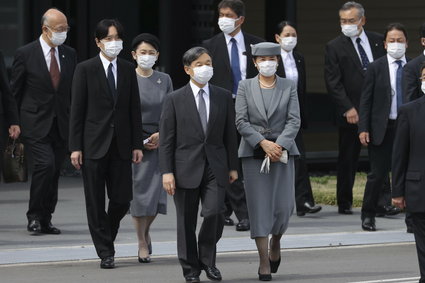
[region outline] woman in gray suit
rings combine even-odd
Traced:
[[[159,39],[154,35],[147,33],[142,33],[134,38],[132,44],[132,55],[137,64],[136,71],[141,104],[144,152],[144,157],[143,162],[133,165],[133,199],[131,203],[130,210],[136,230],[138,238],[138,259],[140,263],[149,263],[152,251],[151,244],[151,239],[149,233],[150,227],[157,214],[166,214],[167,210],[167,197],[166,193],[162,188],[162,177],[159,170],[158,150],[159,140],[159,122],[162,109],[162,104],[167,95],[173,91],[172,81],[169,75],[152,69],[159,55]]]
[[[278,77],[275,73],[277,69],[280,52],[280,44],[265,42],[251,46],[254,63],[259,71],[258,76],[240,82],[236,98],[236,126],[242,137],[238,153],[242,161],[242,167],[245,178],[245,187],[248,209],[251,225],[251,238],[255,239],[260,259],[258,274],[261,281],[270,281],[272,278],[271,273],[276,273],[280,262],[280,239],[288,226],[288,222],[294,208],[294,155],[300,155],[294,141],[300,126],[300,117],[296,83],[290,80]],[[270,161],[269,170],[259,170],[267,167],[267,161]],[[270,244],[268,238],[271,233]]]

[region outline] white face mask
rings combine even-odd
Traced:
[[[424,94],[425,94],[425,81],[423,81],[421,85],[421,89]]]
[[[139,55],[137,56],[137,60],[138,66],[142,69],[152,69],[152,68],[155,63],[157,59],[157,57],[153,55]]]
[[[343,34],[348,37],[353,37],[358,35],[359,34],[358,25],[354,24],[349,24],[351,25],[341,25],[341,29]]]
[[[194,73],[193,79],[200,84],[204,85],[205,84],[212,78],[213,74],[213,67],[206,65],[202,65],[204,66],[192,68]]]
[[[113,41],[103,42],[104,46],[104,49],[102,50],[106,56],[111,57],[109,58],[114,58],[118,56],[120,52],[123,48],[123,41],[121,40],[114,41],[116,40]]]
[[[62,45],[65,41],[67,37],[67,32],[55,32],[51,31],[52,35],[49,39],[53,45],[57,46]]]
[[[226,34],[230,34],[231,33],[239,27],[239,25],[237,26],[235,26],[235,22],[240,18],[236,19],[225,17],[220,17],[218,20],[218,24],[221,31]]]
[[[399,59],[405,55],[406,47],[405,43],[401,43],[395,42],[393,43],[388,43],[387,46],[387,52],[391,57],[395,59]]]
[[[264,76],[267,77],[273,76],[275,73],[277,69],[277,65],[278,67],[277,61],[264,61],[257,64],[259,68],[259,73]]]
[[[292,51],[295,47],[297,44],[297,37],[280,37],[280,44],[282,49],[288,52]]]

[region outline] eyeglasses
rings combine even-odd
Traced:
[[[46,25],[47,28],[54,32],[69,32],[71,28],[69,27],[65,27],[53,28]]]

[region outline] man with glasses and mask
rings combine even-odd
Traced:
[[[141,112],[138,85],[136,75],[133,64],[117,57],[122,49],[123,27],[117,20],[109,19],[103,19],[97,25],[95,31],[95,41],[100,51],[98,55],[77,65],[72,85],[72,98],[70,124],[70,138],[69,147],[71,152],[71,162],[76,169],[82,168],[86,206],[89,230],[97,253],[101,260],[100,267],[104,269],[114,268],[114,244],[122,218],[127,214],[132,198],[132,173],[131,162],[137,164],[141,162],[143,156],[142,151],[143,146]],[[105,184],[109,203],[105,212]]]
[[[66,146],[68,140],[69,118],[69,111],[71,96],[71,84],[76,61],[76,54],[74,49],[63,44],[66,39],[69,28],[66,16],[60,11],[56,9],[48,9],[41,18],[42,34],[38,39],[20,48],[16,52],[12,68],[11,81],[11,90],[17,101],[20,114],[22,137],[32,156],[33,165],[30,192],[29,207],[27,213],[28,224],[27,229],[31,234],[61,234],[60,230],[52,225],[51,220],[58,200],[58,182],[61,166],[67,152]]]
[[[366,20],[363,5],[353,1],[344,4],[339,11],[339,15],[342,34],[336,38],[327,43],[325,54],[325,80],[328,92],[333,98],[337,106],[339,142],[339,154],[337,164],[337,193],[338,213],[343,214],[352,214],[352,205],[353,197],[352,193],[361,146],[358,136],[359,104],[365,73],[370,63],[386,54],[383,44],[383,35],[374,32],[364,31]],[[385,194],[381,195],[379,215],[389,215],[398,213],[401,211],[389,205],[391,200],[389,186],[389,180],[387,180]]]

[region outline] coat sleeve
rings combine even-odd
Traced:
[[[139,92],[138,84],[136,74],[137,73],[133,69],[130,76],[131,78],[131,92],[130,103],[129,108],[131,112],[132,134],[132,150],[138,149],[142,150],[143,148],[142,125],[142,121],[141,106]]]
[[[329,93],[333,98],[341,112],[341,115],[350,109],[354,107],[351,101],[347,95],[342,81],[341,71],[337,54],[336,50],[328,44],[325,50],[325,68],[324,73],[326,86]]]
[[[405,182],[409,156],[410,152],[410,137],[408,116],[408,112],[406,108],[402,106],[399,112],[397,122],[395,138],[393,146],[392,159],[392,197],[400,197],[405,196]]]
[[[159,140],[159,165],[161,174],[174,173],[174,158],[176,138],[176,114],[174,105],[172,97],[172,94],[166,96],[162,110],[160,121]]]
[[[14,96],[17,103],[19,110],[22,100],[23,93],[24,91],[24,87],[26,76],[25,57],[24,53],[20,50],[17,50],[15,54],[14,60],[13,62],[10,83],[11,89],[13,96]]]
[[[76,151],[83,151],[83,143],[84,127],[87,105],[87,94],[88,90],[87,85],[87,70],[83,65],[79,64],[75,69],[72,83],[71,96],[70,122],[69,127],[69,149],[71,152]]]
[[[246,96],[247,94],[247,85],[250,85],[245,81],[240,81],[237,93],[235,106],[236,112],[236,126],[238,131],[245,141],[249,144],[254,148],[259,144],[259,142],[266,138],[253,128],[250,122],[248,110],[248,104]]]
[[[373,94],[375,86],[375,79],[376,81],[375,72],[375,68],[371,64],[366,72],[361,94],[359,108],[359,116],[358,133],[365,132],[370,132],[370,123],[371,113],[373,98]]]
[[[287,115],[285,118],[285,123],[284,128],[281,134],[280,134],[275,142],[284,148],[287,149],[291,148],[294,142],[295,142],[295,138],[299,130],[301,124],[300,113],[298,98],[297,92],[297,88],[294,82],[291,82],[290,96],[287,107]]]
[[[0,51],[0,88],[2,103],[0,104],[4,106],[3,112],[5,116],[8,126],[13,125],[18,125],[19,123],[18,111],[17,107],[16,102],[13,96],[9,85],[9,81],[7,77],[7,73],[4,61],[3,55]]]
[[[227,153],[227,157],[229,170],[237,170],[239,166],[237,151],[237,139],[235,123],[235,109],[231,93],[226,91],[225,98],[227,109],[226,126],[224,134],[224,143],[226,147]]]

